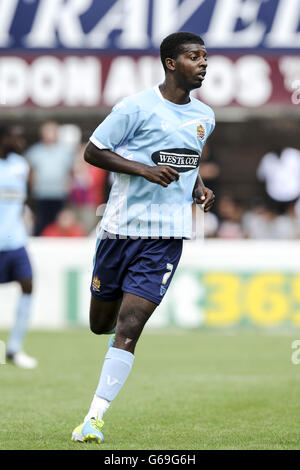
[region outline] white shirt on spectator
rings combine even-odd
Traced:
[[[257,169],[257,176],[260,181],[265,181],[267,194],[275,201],[286,202],[294,200],[300,196],[300,151],[293,148],[285,148],[281,153],[279,158],[275,153],[271,152],[264,155]]]

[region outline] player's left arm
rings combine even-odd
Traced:
[[[200,175],[198,174],[194,187],[192,195],[196,204],[200,204],[204,210],[206,212],[210,210],[214,202],[215,198],[213,191],[208,188],[204,185],[203,181]]]

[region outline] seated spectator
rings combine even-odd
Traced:
[[[225,195],[220,198],[218,206],[218,213],[220,217],[220,222],[219,227],[217,233],[217,237],[221,238],[230,239],[238,239],[244,237],[243,231],[241,225],[243,210],[240,204],[229,195]]]
[[[294,148],[280,148],[267,153],[262,158],[257,169],[257,176],[259,180],[265,183],[265,192],[270,201],[276,204],[276,210],[278,214],[283,214],[290,203],[296,201],[300,196],[300,151]]]
[[[277,218],[277,214],[273,204],[268,204],[264,201],[261,198],[252,202],[252,208],[245,213],[242,218],[242,225],[244,233],[246,238],[257,239],[271,239],[275,237],[274,229],[274,225]]]
[[[269,204],[263,201],[256,201],[253,206],[252,209],[246,212],[243,217],[242,222],[243,229],[247,238],[258,239],[300,239],[300,218],[298,214],[294,203],[289,204],[285,213],[281,215],[278,215],[276,209],[273,204]]]
[[[300,218],[297,212],[295,204],[291,203],[287,208],[286,212],[282,215],[277,217],[276,225],[274,232],[274,238],[281,239],[300,239]]]
[[[83,237],[87,235],[86,231],[84,229],[81,224],[77,221],[75,215],[71,209],[65,208],[58,214],[55,221],[47,226],[43,231],[41,235],[47,237]]]

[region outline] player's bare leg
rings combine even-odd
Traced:
[[[127,351],[133,354],[135,349],[136,344],[145,325],[157,306],[155,303],[131,293],[124,293],[124,295],[117,321],[116,332],[114,347],[120,349]]]
[[[117,318],[116,335],[114,344],[107,352],[101,373],[99,383],[88,413],[85,418],[83,423],[73,430],[72,438],[75,441],[83,441],[102,442],[104,438],[101,431],[103,424],[102,417],[109,407],[112,401],[118,394],[126,380],[131,370],[134,358],[133,354],[136,344],[145,325],[158,304],[156,304],[131,293],[124,293],[121,306],[111,302],[92,302],[92,318],[91,327],[95,332],[104,333],[112,326],[115,312],[114,308],[120,308]],[[96,312],[103,319],[96,324],[97,317]],[[93,309],[96,304],[98,310]]]
[[[29,356],[22,350],[23,342],[27,332],[31,315],[31,305],[32,301],[31,297],[33,288],[32,283],[32,278],[20,279],[18,282],[22,290],[16,315],[16,320],[9,337],[7,351],[7,358],[13,362],[16,365],[22,368],[29,369],[35,368],[37,365],[37,360],[34,358]]]
[[[124,293],[117,320],[115,343],[107,352],[96,392],[86,419],[97,416],[101,420],[104,413],[108,408],[112,400],[116,397],[127,378],[131,370],[134,359],[134,352],[136,344],[145,325],[155,309],[158,305],[141,297],[130,293]]]
[[[90,309],[90,328],[93,333],[98,334],[107,334],[113,331],[116,325],[118,313],[122,302],[122,298],[115,301],[104,301],[97,298],[91,296]]]
[[[17,282],[19,282],[23,294],[32,294],[33,288],[33,284],[32,279],[21,279]]]

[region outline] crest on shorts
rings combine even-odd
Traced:
[[[99,292],[100,290],[101,283],[99,279],[96,277],[94,277],[92,281],[92,286],[93,290]]]
[[[197,127],[197,137],[201,139],[202,140],[204,138],[205,134],[205,129],[203,125],[201,124],[200,123]]]

